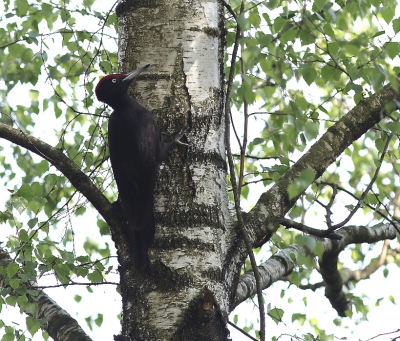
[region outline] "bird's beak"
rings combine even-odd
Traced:
[[[149,64],[146,65],[135,70],[129,73],[123,78],[123,82],[127,82],[129,84],[134,80],[145,70],[151,65]]]

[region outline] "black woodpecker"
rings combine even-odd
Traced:
[[[108,75],[101,79],[97,85],[95,91],[98,100],[107,104],[114,109],[110,117],[108,125],[108,136],[109,150],[112,168],[119,192],[119,197],[128,225],[126,232],[132,250],[135,267],[145,269],[148,265],[147,252],[153,240],[155,232],[155,227],[153,195],[155,186],[158,166],[166,157],[168,151],[178,140],[167,142],[163,141],[158,125],[152,113],[129,96],[127,92],[130,85],[150,65],[146,65],[127,74],[114,74]]]

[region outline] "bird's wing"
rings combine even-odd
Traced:
[[[153,117],[144,117],[142,124],[142,129],[138,133],[137,139],[138,143],[138,152],[144,167],[145,171],[156,169],[158,164],[160,161],[160,157],[161,135],[157,124]]]

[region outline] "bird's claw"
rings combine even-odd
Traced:
[[[182,142],[179,140],[189,131],[189,127],[188,126],[184,128],[175,136],[174,141],[178,144],[186,146],[189,146],[189,144]]]
[[[181,142],[182,141],[176,140],[175,140],[177,144],[185,146],[189,146],[189,144]]]

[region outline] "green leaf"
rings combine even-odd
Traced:
[[[302,46],[307,46],[305,45],[313,44],[315,41],[315,36],[309,32],[307,31],[301,31],[300,36],[300,38]]]
[[[395,134],[400,134],[400,122],[388,122],[390,123],[386,123],[388,124],[386,125],[388,129],[390,129],[391,132]]]
[[[380,13],[382,17],[386,22],[387,24],[391,24],[390,23],[393,18],[395,14],[395,8],[396,7],[388,5],[390,6],[384,6]]]
[[[24,242],[28,242],[29,241],[29,237],[26,231],[27,230],[21,229],[19,232],[19,236],[20,240]]]
[[[291,184],[289,184],[288,189],[289,199],[292,199],[300,194],[313,182],[315,178],[315,174],[314,170],[310,169],[306,169],[301,172],[301,173],[299,177]]]
[[[40,91],[34,90],[29,90],[28,92],[30,97],[32,101],[37,102],[38,102],[39,92]]]
[[[101,327],[101,326],[103,322],[103,314],[98,314],[97,318],[94,320],[95,324],[99,327]]]
[[[17,289],[20,285],[20,280],[18,279],[11,279],[9,282],[10,286],[14,289]]]
[[[333,32],[332,26],[328,23],[326,24],[325,24],[323,28],[325,33],[330,37],[332,38],[336,38],[335,35],[334,30]]]
[[[324,81],[327,82],[332,80],[333,70],[332,66],[326,65],[321,69],[321,75]]]
[[[281,29],[285,26],[286,22],[286,20],[280,17],[277,17],[274,22],[273,28],[274,26],[274,31],[277,33],[281,31]]]
[[[395,33],[398,33],[400,30],[400,19],[394,19],[392,22],[393,29]]]
[[[334,56],[338,53],[340,47],[338,43],[336,42],[330,42],[332,43],[328,43],[328,46],[327,44],[330,54]]]
[[[30,219],[28,222],[28,225],[31,229],[36,226],[37,222],[38,222],[38,218],[32,218],[34,219]]]
[[[44,198],[37,198],[37,197],[30,201],[28,206],[31,211],[37,214],[40,210],[42,210],[45,205],[47,202],[48,201]],[[30,223],[33,224],[33,221]]]
[[[68,266],[64,264],[58,264],[54,266],[54,269],[56,272],[58,279],[64,284],[69,282],[68,275],[70,274],[70,270]]]
[[[36,174],[38,177],[42,176],[45,172],[49,171],[49,162],[45,160],[41,160],[36,166]]]
[[[316,138],[318,136],[319,130],[319,124],[312,122],[307,122],[304,126],[306,136],[309,141]]]
[[[306,318],[306,314],[297,313],[293,313],[295,314],[292,314],[292,322],[296,321],[297,319],[298,321],[298,325],[303,326],[306,320],[307,320]]]
[[[85,320],[88,326],[91,331],[93,330],[92,321],[92,317],[90,316],[88,317],[86,317]]]
[[[34,316],[37,312],[37,305],[36,303],[30,304],[32,303],[28,303],[26,306],[25,312],[28,314],[32,315]]]
[[[26,308],[28,304],[28,299],[26,295],[22,295],[17,298],[17,303],[20,307],[20,311],[22,312],[25,311]]]
[[[302,70],[302,74],[304,79],[308,85],[311,85],[314,81],[317,76],[317,71],[313,68],[305,68]]]
[[[87,278],[92,282],[95,283],[103,282],[103,277],[100,271],[93,271],[92,273],[88,274]]]
[[[8,334],[4,334],[1,340],[2,341],[11,341],[15,340],[14,335],[13,333],[6,333]]]
[[[100,234],[103,236],[109,236],[110,234],[110,228],[107,223],[103,220],[101,219],[97,219],[97,225],[99,228]]]
[[[33,337],[39,329],[40,329],[41,325],[36,318],[34,318],[29,316],[27,317],[26,318],[26,323],[28,330]]]
[[[252,141],[253,146],[254,145],[258,145],[264,143],[265,141],[263,138],[257,137]]]
[[[274,308],[268,312],[268,314],[273,320],[276,324],[279,324],[282,320],[283,314],[284,316],[284,312],[283,310],[278,308]]]
[[[384,268],[383,271],[383,275],[386,279],[387,278],[389,274],[389,270],[386,268]]]
[[[17,211],[21,214],[28,206],[28,200],[24,199],[26,198],[16,197],[12,197],[11,199],[11,203]]]
[[[16,304],[17,298],[14,296],[7,296],[5,300],[8,305],[15,306]]]
[[[27,184],[23,184],[20,188],[15,194],[26,199],[29,201],[33,199],[35,196],[35,195],[31,186]]]
[[[7,274],[9,278],[12,278],[17,272],[20,268],[18,264],[14,263],[10,263],[7,268]]]
[[[321,11],[326,2],[326,0],[315,0],[313,3],[313,8],[312,6],[313,11],[317,12]]]
[[[346,43],[348,44],[344,44],[342,48],[345,50],[347,54],[351,56],[355,56],[359,53],[360,49],[360,46],[353,43]]]
[[[25,16],[28,10],[29,6],[28,1],[26,0],[15,0],[15,7],[17,10],[17,15],[21,17]]]
[[[399,55],[400,51],[400,43],[398,42],[389,42],[386,46],[386,50],[390,58],[393,59]]]
[[[314,237],[307,235],[297,235],[296,238],[296,242],[297,242],[299,246],[306,246],[309,250],[315,254],[320,257],[323,254],[324,250],[322,243],[318,242]],[[303,259],[303,262],[307,262],[305,264],[309,265],[308,262],[309,257],[306,257],[306,259]]]
[[[251,25],[255,28],[258,28],[260,24],[261,20],[261,19],[257,10],[252,10],[254,11],[251,11],[248,17],[248,20]]]

